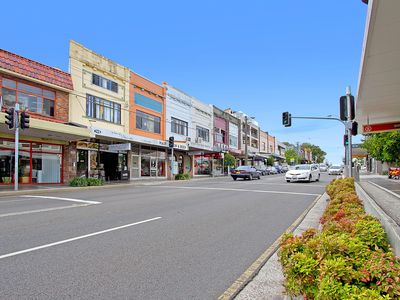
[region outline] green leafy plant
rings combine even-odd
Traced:
[[[190,178],[190,174],[188,173],[184,173],[180,174],[176,174],[175,176],[175,180],[189,180]]]
[[[90,186],[100,186],[104,184],[104,181],[102,179],[94,178],[87,178],[87,185]]]
[[[69,183],[70,186],[76,187],[80,187],[87,186],[88,184],[87,180],[84,176],[83,178],[81,177],[76,177],[72,179]]]

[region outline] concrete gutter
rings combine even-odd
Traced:
[[[356,187],[356,191],[360,199],[363,201],[365,210],[368,214],[375,216],[380,222],[386,233],[389,241],[391,245],[396,256],[400,256],[400,227],[391,217],[386,214],[374,200],[365,191],[358,183],[355,183]]]

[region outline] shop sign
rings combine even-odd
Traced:
[[[220,152],[224,151],[228,151],[229,150],[229,146],[225,144],[219,143],[217,144],[215,144],[213,148],[213,151]]]
[[[111,151],[127,151],[131,150],[131,143],[125,143],[121,144],[112,144],[108,145],[108,150]]]
[[[240,154],[243,152],[241,150],[233,148],[229,148],[229,152],[232,153],[236,154]]]
[[[400,128],[400,122],[394,122],[392,123],[373,124],[367,125],[363,125],[363,132],[366,134],[376,132],[390,131],[399,130]]]
[[[189,150],[189,148],[187,144],[178,144],[174,143],[174,149],[183,150],[187,150],[185,151]]]
[[[204,155],[204,152],[202,151],[192,151],[187,153],[189,154],[187,155],[191,156],[198,155],[199,156]]]
[[[87,150],[98,151],[100,147],[99,148],[99,144],[94,142],[78,141],[77,144],[77,149],[83,150]]]

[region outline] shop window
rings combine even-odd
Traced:
[[[92,74],[92,82],[93,84],[111,91],[118,93],[118,84],[115,82],[111,80],[105,78],[101,76],[96,74]]]
[[[187,136],[188,134],[188,122],[172,117],[171,118],[171,132],[182,135]]]
[[[229,145],[234,148],[237,148],[238,144],[238,137],[231,135],[229,135]]]
[[[93,118],[110,122],[118,124],[121,124],[121,105],[117,103],[103,99],[87,94],[86,113],[87,116]]]
[[[156,133],[160,133],[160,124],[161,120],[160,118],[140,111],[136,111],[136,128],[139,129],[150,132]]]
[[[43,89],[35,86],[4,78],[3,78],[2,82],[2,86],[3,104],[7,107],[14,107],[15,103],[19,103],[22,110],[27,109],[32,112],[48,116],[55,116],[54,106],[55,96],[55,92],[48,90]]]

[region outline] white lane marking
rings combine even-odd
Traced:
[[[398,198],[400,198],[400,195],[395,193],[392,191],[377,184],[371,181],[368,181],[368,182],[381,189],[389,193]]]
[[[102,234],[118,230],[137,225],[157,220],[163,218],[161,217],[157,217],[153,218],[137,222],[124,225],[104,230],[84,235],[52,243],[39,246],[19,251],[6,254],[2,255],[0,255],[0,259],[2,259],[18,255],[35,251],[42,249],[51,247],[63,244],[82,239]]]
[[[153,187],[160,188],[184,189],[205,190],[214,190],[227,191],[246,192],[263,193],[284,194],[301,195],[314,196],[318,196],[321,194],[307,193],[292,192],[276,191],[255,190],[239,189],[222,188],[202,187],[192,187],[172,186],[155,186]]]
[[[65,201],[75,202],[89,204],[101,204],[101,202],[95,201],[83,200],[79,199],[67,198],[56,197],[50,196],[44,196],[28,195],[24,195],[19,197],[28,198],[36,198],[51,199]]]
[[[43,212],[58,210],[70,208],[79,207],[89,206],[91,204],[72,204],[74,205],[58,207],[53,208],[41,209],[26,211],[17,212],[2,214],[0,214],[0,218],[5,217],[21,215],[36,213]]]
[[[294,182],[288,183],[274,183],[259,182],[255,183],[249,183],[252,185],[270,185],[287,186],[294,186],[296,185],[306,187],[325,187],[325,185],[312,184],[304,183],[306,184],[298,183],[292,183]],[[232,184],[237,184],[237,182],[232,182]]]

